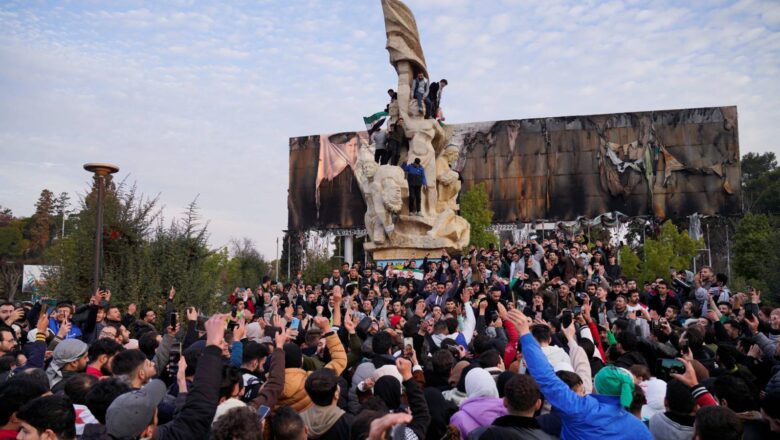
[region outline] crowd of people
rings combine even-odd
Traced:
[[[759,291],[731,292],[726,276],[704,266],[695,274],[681,267],[641,285],[622,274],[614,248],[582,238],[537,240],[482,249],[470,248],[461,255],[427,255],[407,261],[403,270],[366,263],[343,264],[314,284],[303,283],[300,275],[285,285],[265,277],[258,286],[234,288],[220,312],[206,317],[192,304],[179,304],[173,287],[157,307],[140,309],[108,291],[98,291],[84,304],[49,300],[0,304],[0,439],[318,439],[719,439],[767,439],[780,437],[780,310],[764,305]]]

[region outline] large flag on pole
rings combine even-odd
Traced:
[[[370,116],[363,118],[366,128],[368,132],[369,136],[374,132],[379,130],[379,129],[383,124],[385,120],[389,115],[388,112],[382,111],[374,114]]]

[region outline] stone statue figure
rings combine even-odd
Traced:
[[[436,179],[438,197],[436,210],[441,213],[446,209],[450,209],[456,212],[460,209],[456,201],[461,188],[461,183],[459,179],[459,174],[450,167],[459,159],[459,149],[455,146],[448,146],[437,158],[436,163],[437,181]]]
[[[381,0],[385,21],[389,58],[398,75],[397,100],[391,104],[391,123],[403,118],[403,128],[409,143],[409,150],[405,160],[410,164],[418,157],[424,169],[427,185],[422,192],[421,216],[409,216],[407,211],[408,185],[401,167],[387,165],[377,166],[368,147],[361,148],[356,173],[367,207],[365,222],[371,242],[365,245],[366,250],[372,251],[376,259],[408,258],[414,251],[446,248],[454,250],[464,247],[469,241],[469,224],[455,213],[458,207],[455,201],[460,188],[457,174],[449,166],[458,156],[457,148],[444,151],[448,141],[447,133],[437,120],[424,118],[425,110],[419,108],[412,96],[412,83],[418,72],[428,78],[428,73],[415,18],[407,6],[399,0]]]
[[[403,198],[404,194],[408,195],[408,185],[401,167],[386,165],[379,166],[375,161],[368,148],[364,146],[360,148],[355,174],[360,188],[367,205],[367,209],[364,220],[369,237],[375,244],[384,244],[391,237],[395,229],[394,216],[399,215],[403,207]]]

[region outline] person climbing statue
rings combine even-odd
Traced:
[[[411,165],[407,164],[402,164],[403,169],[407,175],[407,180],[409,187],[409,214],[415,216],[420,216],[421,202],[421,190],[422,186],[427,186],[425,171],[421,164],[420,158],[415,158],[414,162]]]

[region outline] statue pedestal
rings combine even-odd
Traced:
[[[427,235],[434,225],[435,219],[423,217],[405,215],[401,214],[395,224],[395,229],[388,243],[380,243],[368,242],[364,244],[364,249],[372,253],[374,260],[405,260],[413,257],[420,258],[429,253],[438,257],[444,248],[450,253],[460,251],[452,246],[452,241],[444,238]]]

